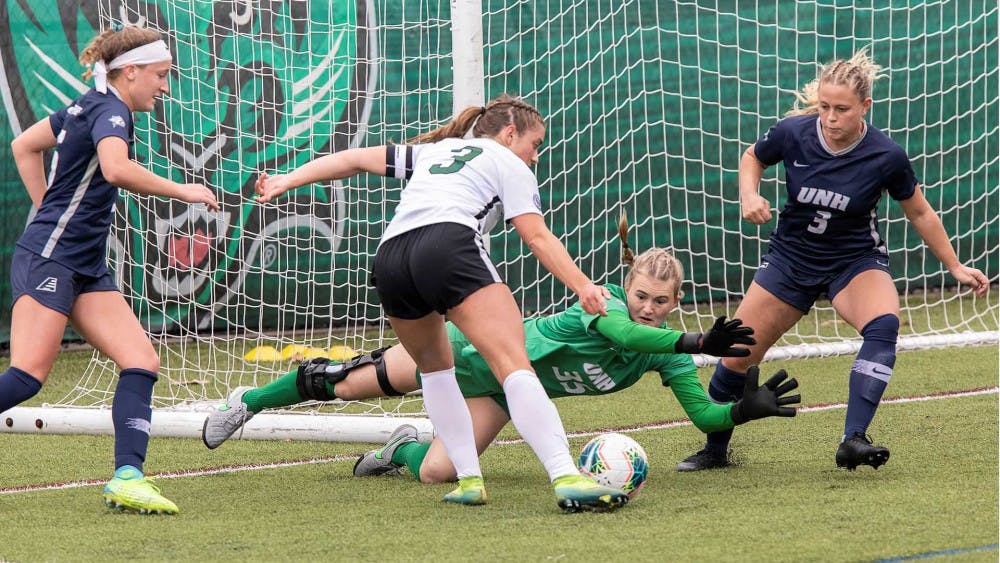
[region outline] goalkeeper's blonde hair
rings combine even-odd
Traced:
[[[806,84],[801,91],[795,93],[796,101],[792,109],[788,111],[786,115],[802,115],[818,113],[818,91],[821,84],[832,84],[848,86],[852,89],[862,102],[871,97],[873,82],[885,76],[879,73],[883,68],[874,62],[868,55],[866,47],[857,51],[849,60],[837,60],[821,67],[816,79]]]
[[[659,281],[672,282],[675,290],[677,299],[683,297],[682,285],[684,277],[684,271],[681,263],[670,250],[661,248],[653,248],[645,251],[635,256],[628,242],[629,226],[626,215],[623,214],[619,223],[619,236],[623,244],[622,263],[629,266],[629,271],[624,280],[623,287],[629,288],[636,274],[646,275]]]

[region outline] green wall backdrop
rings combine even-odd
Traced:
[[[996,2],[892,2],[885,7],[849,2],[794,3],[621,1],[543,2],[483,1],[487,97],[505,91],[524,96],[548,116],[547,140],[538,169],[550,226],[599,281],[620,281],[615,225],[622,210],[632,218],[634,247],[670,246],[688,268],[687,300],[723,299],[743,292],[756,266],[767,234],[741,222],[736,201],[736,169],[741,152],[793,104],[792,92],[815,75],[817,65],[867,46],[888,75],[876,84],[870,120],[907,149],[932,204],[938,209],[964,260],[998,280],[1000,186],[1000,45]],[[21,130],[80,94],[78,52],[97,30],[125,17],[168,31],[177,62],[170,97],[155,113],[137,117],[139,159],[161,175],[216,186],[227,212],[224,217],[205,217],[181,205],[129,196],[121,200],[111,257],[128,295],[146,324],[170,332],[238,327],[256,330],[306,328],[379,319],[378,303],[366,286],[367,264],[402,185],[392,180],[365,179],[300,189],[282,206],[261,209],[250,198],[258,170],[282,171],[320,154],[358,144],[397,142],[448,120],[452,112],[451,42],[448,1],[330,2],[234,2],[0,0],[0,46],[4,76],[0,145],[3,151],[0,239],[0,341],[9,338],[9,256],[29,214],[29,203],[9,154],[9,141]],[[527,310],[546,311],[570,302],[564,290],[545,275],[509,233],[494,237],[493,253]],[[951,283],[903,221],[898,206],[882,202],[895,275],[903,292]],[[763,190],[775,206],[783,203],[778,172],[771,169]]]

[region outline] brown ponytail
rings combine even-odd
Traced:
[[[539,111],[530,104],[507,94],[501,94],[484,107],[470,106],[463,110],[454,120],[443,126],[410,139],[408,144],[432,143],[448,138],[463,138],[471,129],[474,138],[497,136],[504,127],[513,124],[518,132],[524,132],[536,126],[544,126],[544,121]]]
[[[623,212],[618,227],[618,234],[623,246],[622,255],[622,263],[629,266],[633,265],[635,259],[634,254],[628,243],[629,226],[627,218],[627,214]]]
[[[161,34],[153,29],[128,25],[116,30],[115,28],[106,30],[94,38],[82,51],[79,58],[80,62],[88,67],[82,76],[84,80],[89,80],[92,74],[91,65],[102,59],[109,63],[115,58],[124,53],[133,49],[162,39]],[[109,80],[114,78],[121,69],[116,69],[108,72]]]

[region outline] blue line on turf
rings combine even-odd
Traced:
[[[928,559],[936,557],[957,555],[962,554],[981,551],[995,551],[1000,548],[1000,544],[992,544],[975,547],[943,550],[904,556],[891,558],[880,559],[875,561],[875,563],[895,563],[899,562],[923,559]]]

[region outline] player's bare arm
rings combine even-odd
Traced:
[[[384,146],[367,147],[350,149],[327,155],[311,161],[287,174],[270,175],[263,171],[255,184],[256,200],[261,203],[266,203],[288,191],[312,183],[347,178],[365,172],[381,175],[386,175],[386,150]]]

